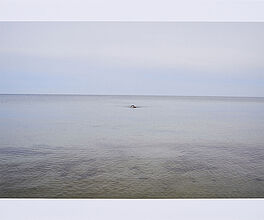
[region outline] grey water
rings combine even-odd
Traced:
[[[5,198],[147,198],[245,198],[264,197],[264,98],[201,97],[131,96],[97,96],[75,95],[0,95],[0,197]],[[128,107],[133,103],[140,108],[132,109]]]

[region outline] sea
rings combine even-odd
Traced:
[[[7,198],[264,198],[264,98],[235,97],[163,96],[50,95],[49,95],[0,95],[0,198]],[[138,108],[129,108],[133,104]]]

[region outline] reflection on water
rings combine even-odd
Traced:
[[[128,96],[78,96],[34,95],[0,95],[0,197],[35,197],[132,198],[193,198],[216,197],[264,197],[264,99],[258,98],[174,97]],[[128,108],[132,104],[142,107],[135,109]]]

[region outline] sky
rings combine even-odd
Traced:
[[[116,95],[170,95],[203,96],[245,96],[264,97],[264,23],[248,23],[180,22],[0,22],[0,94],[83,94]]]

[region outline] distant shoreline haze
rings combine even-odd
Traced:
[[[200,98],[198,97],[219,98],[260,98],[260,99],[264,98],[264,97],[260,96],[218,96],[208,95],[204,96],[200,95],[154,95],[144,94],[140,95],[130,94],[83,94],[65,93],[66,94],[60,93],[57,94],[53,93],[39,93],[41,94],[34,93],[22,94],[24,93],[19,94],[7,93],[2,93],[1,95],[43,95],[66,96],[142,96],[165,97],[187,97],[185,98],[191,97],[196,98],[194,97]]]

